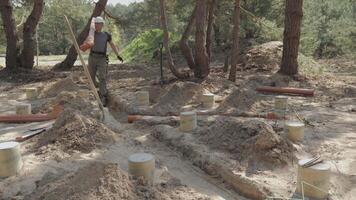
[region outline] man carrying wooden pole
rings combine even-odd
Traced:
[[[102,31],[105,22],[103,18],[99,16],[99,17],[94,18],[93,22],[94,22],[93,30],[91,30],[93,34],[93,41],[91,42],[87,39],[80,47],[81,51],[85,51],[89,48],[91,49],[89,57],[88,66],[89,72],[91,77],[94,82],[96,87],[99,87],[99,93],[103,106],[106,106],[107,102],[107,93],[108,95],[107,86],[107,72],[108,64],[107,45],[108,43],[120,61],[123,62],[123,60],[119,54],[117,46],[113,43],[111,34],[106,32]],[[96,75],[98,74],[99,83],[96,82]],[[91,37],[90,32],[89,33],[89,37]]]

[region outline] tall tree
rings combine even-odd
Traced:
[[[231,52],[231,67],[229,75],[229,80],[233,82],[237,81],[236,80],[236,76],[237,66],[239,59],[239,50],[240,52],[239,45],[239,41],[240,33],[239,35],[240,29],[240,0],[235,0],[235,7],[233,21],[234,25],[233,32],[233,44]]]
[[[280,72],[287,75],[294,75],[298,73],[298,62],[297,60],[298,56],[299,44],[300,40],[301,22],[303,14],[303,0],[286,0],[285,15],[285,26],[284,30],[283,49],[282,61],[281,65]]]
[[[204,78],[208,76],[209,74],[209,58],[207,53],[206,44],[206,28],[207,4],[207,0],[197,0],[196,3],[196,27],[195,42],[196,42],[195,46],[196,54],[195,61],[196,65],[194,69],[194,71],[195,77],[200,78]]]
[[[189,67],[189,68],[193,70],[195,67],[195,63],[192,50],[191,49],[189,46],[189,37],[191,33],[194,26],[195,19],[196,15],[196,7],[195,7],[190,18],[187,26],[184,32],[180,41],[180,48],[182,53],[186,60]]]
[[[32,11],[24,24],[23,29],[23,48],[21,54],[21,67],[29,69],[32,69],[34,65],[34,61],[35,45],[34,35],[35,35],[36,28],[41,17],[43,10],[44,4],[44,0],[35,0],[34,3]]]
[[[216,0],[209,0],[208,13],[208,19],[207,34],[206,43],[207,53],[209,57],[209,61],[211,58],[212,47],[213,31],[213,27],[215,18],[215,14]]]
[[[77,38],[77,42],[80,44],[83,43],[87,36],[89,32],[91,20],[94,17],[100,16],[105,9],[106,5],[108,0],[99,0],[96,4],[91,16],[88,20],[87,24],[78,36]],[[62,62],[57,64],[54,68],[63,70],[70,69],[72,68],[78,56],[76,51],[73,45],[72,45],[66,57]]]
[[[167,26],[167,22],[165,8],[165,2],[164,0],[160,0],[160,11],[161,15],[160,20],[161,18],[161,24],[163,31],[163,43],[168,61],[167,62],[169,68],[173,74],[174,75],[178,78],[181,79],[188,78],[190,74],[186,74],[179,71],[175,68],[171,53],[169,46],[169,34]]]
[[[6,48],[6,68],[4,69],[12,70],[16,70],[18,67],[17,59],[19,51],[17,47],[18,38],[17,37],[15,23],[13,16],[13,8],[10,0],[1,0],[0,3],[0,10],[3,23],[4,30],[5,32],[7,45]]]

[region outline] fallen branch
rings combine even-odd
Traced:
[[[304,89],[300,88],[284,87],[278,87],[262,86],[264,87],[260,87],[256,88],[256,91],[263,93],[272,93],[289,95],[304,96],[310,96],[308,97],[314,96],[314,89]]]

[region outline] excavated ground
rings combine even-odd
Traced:
[[[49,112],[54,104],[64,101],[65,111],[55,122],[20,124],[0,124],[0,141],[11,140],[30,128],[53,124],[52,129],[21,144],[21,150],[24,164],[18,175],[0,180],[0,199],[168,199],[262,199],[273,196],[277,196],[285,198],[295,196],[296,180],[296,160],[318,154],[331,163],[332,173],[329,199],[352,199],[356,194],[356,175],[355,166],[356,140],[355,136],[356,128],[356,94],[355,62],[347,73],[326,72],[322,75],[290,78],[273,73],[277,62],[272,59],[262,65],[261,53],[251,49],[245,70],[239,74],[237,82],[233,84],[226,80],[220,63],[213,63],[212,73],[201,83],[173,81],[163,86],[151,84],[156,82],[159,75],[158,66],[128,65],[112,66],[109,71],[110,111],[121,123],[120,129],[114,130],[110,129],[107,124],[98,121],[98,108],[92,95],[81,91],[88,91],[83,73],[75,69],[70,77],[68,73],[50,72],[42,79],[35,73],[33,82],[30,75],[23,74],[23,81],[15,83],[9,77],[0,84],[0,113],[12,113],[15,105],[19,102],[31,102],[34,114]],[[242,112],[263,113],[273,111],[273,96],[257,94],[254,89],[261,85],[316,88],[315,98],[290,97],[289,104],[313,126],[306,126],[306,138],[301,143],[291,143],[282,130],[282,123],[256,118],[229,117]],[[198,110],[202,109],[198,98],[205,92],[211,92],[217,96],[216,106],[210,110],[211,115],[198,116],[198,129],[190,133],[183,133],[178,130],[176,123],[156,125],[141,123],[127,124],[127,114],[176,115],[186,106]],[[148,152],[155,155],[157,168],[155,185],[151,187],[143,186],[129,178],[127,174],[127,158],[131,153]],[[150,93],[151,106],[143,108],[135,105],[135,92],[147,89]],[[31,101],[25,99],[23,93],[25,87],[40,87],[40,99]],[[270,43],[262,51],[274,51]],[[288,116],[294,118],[296,113],[290,109]],[[342,62],[333,64],[342,68]],[[15,76],[21,79],[21,73]]]

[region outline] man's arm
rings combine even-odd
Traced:
[[[118,59],[122,62],[123,62],[123,60],[119,54],[119,52],[117,47],[111,40],[109,43],[112,49],[116,55]]]

